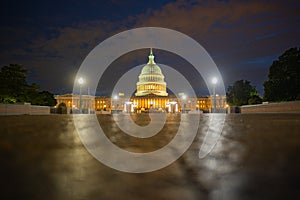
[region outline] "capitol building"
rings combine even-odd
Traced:
[[[167,92],[167,84],[165,81],[165,77],[160,67],[156,64],[152,50],[151,48],[148,58],[148,62],[142,69],[136,84],[136,92],[134,96],[130,97],[126,97],[124,93],[120,93],[111,97],[97,96],[85,95],[81,95],[81,106],[83,113],[87,113],[94,112],[98,113],[117,112],[129,112],[140,113],[152,111],[155,112],[169,112],[173,113],[180,112],[196,112],[194,111],[210,112],[212,108],[214,98],[211,96],[192,98],[187,97],[184,93],[179,93],[177,98],[175,95],[169,95]],[[75,112],[79,110],[80,102],[80,95],[66,94],[64,95],[56,95],[55,97],[57,101],[57,106],[62,105],[66,106],[69,112]],[[227,107],[226,100],[226,96],[215,96],[216,102],[216,109],[223,109]]]

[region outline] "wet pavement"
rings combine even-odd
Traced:
[[[209,114],[202,114],[200,122],[200,127],[192,145],[182,157],[172,164],[160,170],[148,173],[135,174],[121,172],[110,168],[104,165],[91,156],[81,143],[73,123],[72,115],[28,116],[0,116],[0,153],[1,199],[116,199],[198,199],[226,200],[279,199],[298,199],[300,195],[299,183],[300,173],[300,114],[227,114],[224,128],[218,142],[212,152],[203,159],[199,159],[199,152],[209,121]],[[137,152],[151,152],[164,146],[172,140],[179,126],[180,115],[170,114],[167,118],[166,124],[161,132],[149,139],[137,139],[122,133],[115,124],[111,115],[101,115],[97,116],[102,127],[110,140],[115,144],[128,151]],[[133,119],[140,125],[146,125],[150,119],[145,115],[134,115]]]

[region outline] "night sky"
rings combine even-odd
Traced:
[[[83,60],[94,47],[107,38],[121,31],[137,27],[151,26],[169,28],[179,31],[193,38],[201,44],[213,58],[221,73],[226,87],[237,80],[246,79],[256,86],[262,96],[263,88],[262,83],[267,80],[268,70],[273,61],[286,50],[292,47],[300,46],[300,1],[186,1],[180,0],[176,1],[160,0],[143,1],[139,0],[118,0],[104,1],[89,0],[81,1],[77,0],[63,1],[52,0],[42,1],[23,1],[7,0],[0,3],[1,14],[0,49],[0,66],[16,63],[23,65],[29,71],[28,80],[30,84],[34,82],[40,85],[41,89],[50,91],[56,94],[71,93],[75,75]],[[114,63],[117,67],[110,69],[123,73],[129,68],[147,62],[148,49],[127,54],[128,59],[120,58]],[[167,52],[156,50],[155,54],[158,62],[184,68],[187,64],[180,60],[176,63],[168,63],[167,57],[175,57]],[[192,85],[201,91],[202,83]],[[186,67],[186,77],[193,73]],[[106,91],[105,86],[101,86],[100,90]],[[195,77],[191,76],[191,80],[195,82]]]

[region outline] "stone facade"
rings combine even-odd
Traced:
[[[197,111],[210,112],[213,104],[213,99],[211,96],[207,97],[188,98],[178,98],[175,96],[162,97],[158,96],[152,96],[132,97],[130,98],[122,96],[107,97],[82,95],[82,109],[89,109],[92,111],[107,111],[130,112],[135,112],[139,113],[143,112],[147,112],[150,108],[158,111],[169,112],[182,112]],[[57,101],[57,106],[62,103],[66,104],[68,109],[79,110],[79,95],[66,94],[64,95],[56,95],[55,97]],[[223,109],[227,107],[226,100],[226,96],[216,96],[216,109]]]

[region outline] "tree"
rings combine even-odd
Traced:
[[[25,92],[27,85],[26,80],[27,70],[22,67],[21,65],[15,64],[10,64],[9,66],[5,66],[1,68],[0,75],[0,102],[12,101],[13,102],[20,101],[24,101],[25,93]]]
[[[67,108],[66,104],[62,102],[62,103],[59,104],[57,108],[58,115],[59,114],[67,114]]]
[[[228,87],[227,92],[227,101],[230,105],[234,106],[238,106],[247,105],[248,103],[255,104],[261,102],[259,99],[261,100],[255,87],[250,84],[250,81],[244,80],[238,80],[232,85]]]
[[[43,92],[39,92],[39,101],[38,105],[45,106],[55,106],[57,103],[56,99],[55,99],[53,94],[47,91],[41,91]]]
[[[10,64],[9,66],[5,66],[1,68],[0,73],[0,103],[8,103],[25,102],[29,102],[33,105],[39,105],[52,106],[56,105],[56,101],[51,93],[47,91],[40,92],[40,87],[35,83],[28,85],[26,81],[27,71],[23,66],[16,64]]]
[[[290,101],[300,99],[300,48],[291,48],[283,53],[278,59],[279,60],[274,61],[270,67],[269,71],[268,80],[264,82],[264,99],[267,101]]]
[[[260,95],[256,94],[252,94],[248,100],[248,104],[250,105],[261,104],[262,102],[262,98],[258,96]]]
[[[29,102],[33,105],[40,105],[39,102],[39,91],[40,87],[36,84],[34,83],[30,85],[27,85],[25,92],[25,94],[24,101]]]

